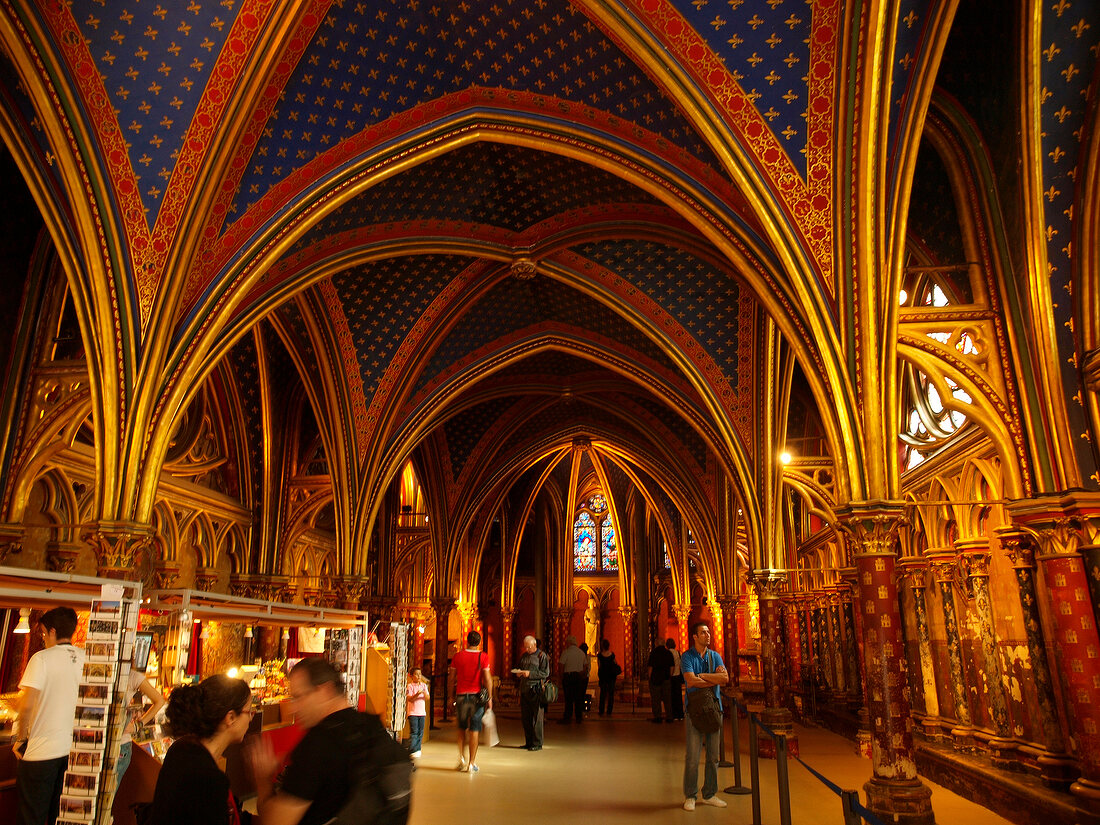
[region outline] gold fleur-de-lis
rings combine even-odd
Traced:
[[[1071,3],[1066,0],[1058,0],[1060,1],[1052,6],[1052,10],[1055,11],[1057,17],[1061,17],[1065,11],[1071,7]]]
[[[1060,190],[1056,189],[1053,184],[1043,193],[1047,198],[1049,202],[1053,202],[1053,200],[1061,194]]]
[[[757,14],[754,13],[753,17],[746,22],[752,27],[754,31],[761,25],[763,25],[765,21]]]
[[[755,51],[747,60],[754,68],[761,62],[763,61],[763,58],[759,56]]]
[[[1081,71],[1076,68],[1075,64],[1071,63],[1067,68],[1061,71],[1061,72],[1067,83],[1072,81],[1073,77]]]
[[[1071,115],[1073,111],[1064,105],[1053,115],[1059,120],[1059,123],[1063,123],[1065,119]]]
[[[1078,23],[1071,26],[1071,29],[1074,33],[1076,38],[1080,39],[1085,31],[1092,27],[1082,17]]]
[[[1061,49],[1056,44],[1052,42],[1048,48],[1043,50],[1043,54],[1046,58],[1048,62],[1052,62],[1055,56],[1061,53]]]
[[[916,10],[911,10],[907,16],[902,21],[906,24],[907,29],[911,29],[917,20],[918,16],[915,11]]]
[[[1065,153],[1060,146],[1056,146],[1048,155],[1056,165],[1065,155]]]

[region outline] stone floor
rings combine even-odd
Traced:
[[[457,749],[452,727],[434,731],[425,746],[414,779],[411,825],[488,825],[523,825],[600,823],[676,822],[696,817],[705,822],[751,823],[751,796],[724,795],[728,809],[698,808],[693,814],[682,811],[683,724],[650,724],[640,712],[634,716],[628,711],[609,718],[590,716],[582,725],[547,723],[545,749],[534,753],[522,750],[523,734],[515,711],[500,713],[501,745],[480,750],[478,774],[456,773]],[[851,742],[818,728],[799,728],[801,758],[840,787],[859,789],[870,776],[870,762],[855,755]],[[790,764],[792,819],[793,825],[842,825],[840,799],[794,760]],[[942,825],[999,825],[1007,820],[931,782],[936,820]],[[761,761],[762,824],[779,825],[774,762]],[[742,761],[745,785],[749,776],[747,726],[742,724]],[[719,769],[719,787],[733,785],[733,768]]]

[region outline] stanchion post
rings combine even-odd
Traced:
[[[755,717],[750,712],[749,716],[750,732],[750,774],[752,801],[752,825],[762,825],[761,818],[761,807],[759,787],[759,744]]]
[[[742,795],[752,792],[749,788],[744,787],[742,783],[742,774],[740,757],[739,710],[738,705],[735,700],[731,708],[732,736],[732,754],[733,758],[732,765],[734,769],[734,784],[724,789],[725,793],[733,795]]]
[[[725,727],[723,718],[720,729],[719,748],[719,759],[717,766],[721,768],[731,767],[733,765],[726,758]],[[736,712],[736,708],[734,708],[734,712]]]
[[[854,803],[857,803],[859,798],[858,791],[852,790],[845,790],[841,792],[842,809],[844,825],[861,825],[862,818],[856,811]]]
[[[773,737],[776,749],[778,794],[779,798],[780,820],[781,825],[791,825],[790,792],[788,769],[787,741],[786,736],[777,734]]]

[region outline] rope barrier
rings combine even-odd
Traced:
[[[877,815],[868,809],[859,801],[857,792],[845,790],[808,764],[799,755],[794,757],[807,771],[841,799],[846,812],[850,809],[851,813],[858,815],[870,825],[884,825]],[[778,733],[762,721],[741,702],[733,697],[729,697],[734,704],[733,713],[737,713],[737,708],[743,709],[748,717],[751,724],[758,727],[778,744],[786,745],[786,736]]]

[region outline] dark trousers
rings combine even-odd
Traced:
[[[408,719],[410,731],[410,744],[409,749],[412,754],[421,751],[423,734],[425,721],[425,716],[409,716]]]
[[[544,734],[544,715],[540,697],[529,688],[525,688],[520,693],[521,718],[525,736],[525,747],[542,747]]]
[[[616,678],[613,677],[608,680],[601,680],[599,683],[599,712],[602,716],[605,712],[610,715],[613,712]]]
[[[587,686],[587,674],[580,672],[570,672],[563,675],[564,710],[563,721],[567,721],[574,716],[577,722],[582,722],[585,695]]]
[[[683,691],[684,679],[682,675],[671,676],[671,683],[670,708],[669,712],[670,718],[677,719],[684,719],[684,700]]]
[[[657,683],[650,682],[650,689],[653,718],[661,721],[666,715],[671,719],[670,694],[670,680]],[[663,704],[664,712],[662,712],[662,705]]]
[[[64,756],[55,759],[36,761],[18,761],[16,767],[16,779],[18,790],[18,806],[17,825],[53,825],[59,814],[59,804],[64,773],[67,767],[68,757]]]

